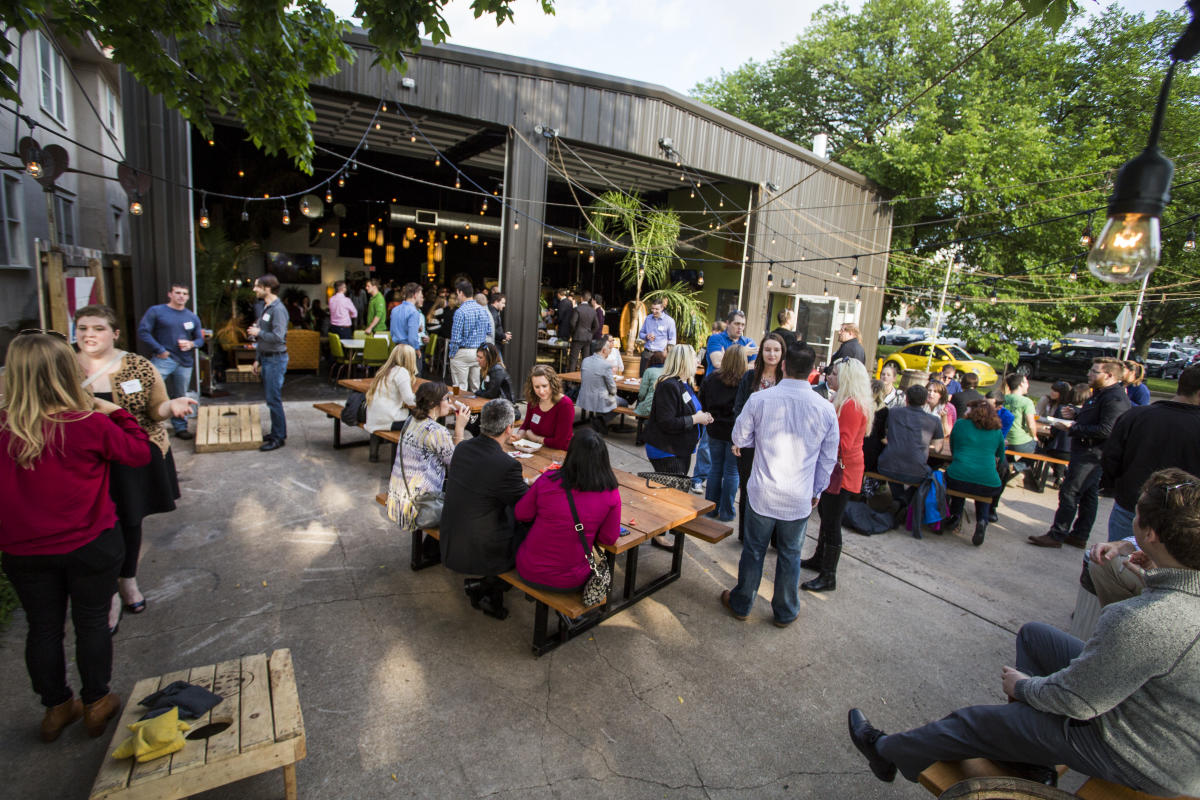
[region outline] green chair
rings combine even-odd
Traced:
[[[388,339],[373,336],[365,340],[362,358],[363,365],[368,369],[381,367],[387,359],[390,353],[389,343]]]
[[[338,376],[340,376],[342,367],[348,369],[352,367],[352,360],[342,345],[340,336],[331,332],[328,337],[328,341],[331,358],[331,368],[330,372],[332,380],[334,368],[338,369]]]
[[[366,338],[366,333],[365,329],[357,329],[353,331],[352,338],[357,339],[362,339]]]

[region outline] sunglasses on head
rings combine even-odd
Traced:
[[[1171,485],[1163,485],[1165,497],[1165,501],[1169,502],[1171,497],[1171,493],[1176,490],[1181,490],[1186,487],[1190,487],[1200,485],[1194,481],[1189,481]]]
[[[21,331],[16,335],[21,336],[41,334],[53,336],[65,342],[69,341],[66,335],[59,331],[51,329],[26,329]]]

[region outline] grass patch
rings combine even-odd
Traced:
[[[12,612],[18,607],[19,603],[15,591],[4,575],[0,572],[0,630],[6,629],[11,620]]]
[[[1145,384],[1152,392],[1159,392],[1174,396],[1178,386],[1178,381],[1159,378],[1147,378],[1143,380]]]

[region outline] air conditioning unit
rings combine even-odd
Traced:
[[[423,210],[419,209],[415,211],[415,222],[419,225],[437,228],[438,224],[438,215],[436,211],[430,210]]]

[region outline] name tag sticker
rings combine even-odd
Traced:
[[[268,313],[264,313],[261,319],[265,322],[269,322],[270,320],[270,314]]]
[[[183,322],[183,329],[190,331],[194,329],[194,323],[190,321]]]
[[[539,424],[541,420],[541,416],[538,414],[534,414],[531,418],[533,424]]]
[[[128,395],[140,392],[143,388],[142,385],[138,379],[131,379],[121,383],[120,386],[123,392]]]

